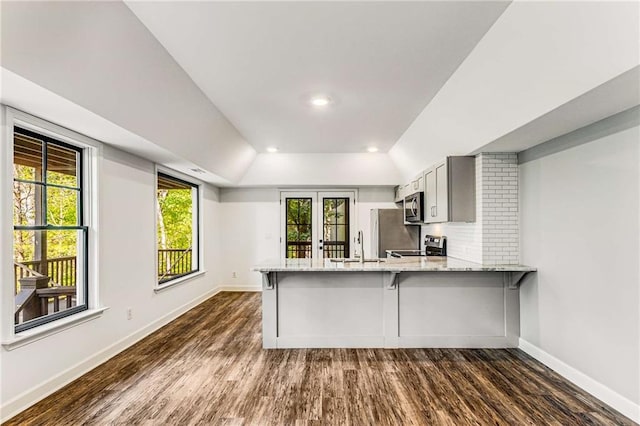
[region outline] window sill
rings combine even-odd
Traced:
[[[101,316],[103,312],[110,308],[104,307],[102,308],[92,309],[81,312],[35,328],[18,333],[12,338],[2,342],[2,346],[9,351],[21,347],[76,326]]]
[[[160,285],[158,285],[154,288],[154,292],[158,293],[163,291],[167,289],[191,280],[202,276],[206,274],[206,270],[197,271],[192,273],[188,275],[183,276],[174,280],[172,280]]]

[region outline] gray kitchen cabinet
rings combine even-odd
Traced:
[[[405,195],[409,195],[413,193],[420,192],[424,192],[424,177],[423,173],[419,173],[421,174],[415,178],[410,184],[410,193]]]
[[[403,202],[406,197],[417,192],[424,192],[424,174],[420,173],[419,175],[415,177],[412,181],[407,184],[401,185],[396,186],[394,190],[394,200],[397,204]]]
[[[424,223],[455,222],[475,222],[475,158],[471,156],[452,156],[426,170],[424,176],[425,196]]]
[[[395,187],[394,200],[397,203],[402,203],[407,195],[411,194],[412,192],[410,189],[411,184],[406,184],[404,185],[400,185]]]
[[[437,222],[434,210],[437,208],[437,201],[436,197],[438,192],[437,187],[436,168],[432,167],[425,172],[425,179],[424,177],[425,185],[424,208],[424,219],[425,223],[432,223]]]
[[[401,202],[402,201],[401,192],[401,185],[399,185],[394,188],[394,202],[397,203]]]
[[[406,185],[399,185],[394,188],[394,194],[393,199],[396,203],[400,203],[404,201],[404,199],[405,189]]]

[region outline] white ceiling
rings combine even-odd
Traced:
[[[264,152],[268,146],[277,146],[282,153],[338,153],[363,152],[369,145],[375,145],[383,152],[388,151],[425,107],[510,3],[508,2],[139,2],[127,1],[128,6],[182,67],[215,105],[259,152]],[[306,101],[315,93],[328,94],[335,103],[325,110],[313,109]]]

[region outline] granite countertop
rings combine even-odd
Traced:
[[[384,258],[377,262],[368,262],[364,264],[357,262],[333,262],[328,259],[288,259],[266,263],[261,265],[254,266],[252,270],[264,273],[269,272],[361,272],[365,271],[380,272],[406,272],[453,271],[522,272],[536,271],[536,268],[523,265],[486,265],[450,257],[429,257]]]

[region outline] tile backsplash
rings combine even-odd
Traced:
[[[518,174],[517,153],[483,153],[476,156],[476,223],[447,223],[422,225],[422,235],[447,235],[447,247],[449,256],[480,263],[491,264],[519,264],[518,198]]]
[[[519,264],[518,196],[518,165],[516,153],[492,153],[490,154],[480,154],[476,160],[476,168],[479,162],[482,169],[482,197],[477,199],[477,203],[482,203],[482,231],[483,263],[494,264]]]
[[[444,223],[438,224],[423,225],[422,229],[422,236],[427,235],[443,235],[447,236],[447,252],[448,256],[479,263],[482,263],[482,236],[480,228],[476,223]]]

